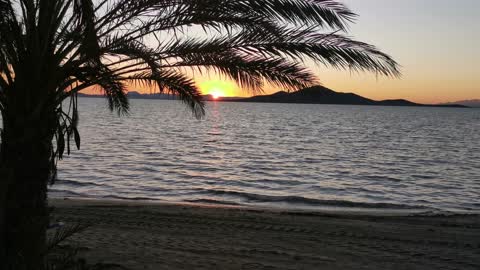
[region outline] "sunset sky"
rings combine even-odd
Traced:
[[[401,79],[377,78],[371,74],[351,74],[347,71],[336,71],[321,67],[310,66],[317,72],[322,84],[337,91],[346,92],[352,92],[375,99],[405,98],[417,102],[432,103],[480,98],[480,69],[478,65],[480,61],[480,31],[478,27],[480,23],[480,17],[477,13],[480,9],[480,0],[405,0],[401,1],[381,0],[343,0],[353,11],[360,15],[356,24],[352,26],[350,35],[357,39],[376,45],[385,52],[393,56],[402,66],[403,77]],[[223,82],[223,87],[227,95],[245,96],[250,94],[241,90],[231,83]],[[209,82],[209,78],[196,77],[196,80],[203,89],[211,89],[216,87],[214,82]],[[275,92],[282,89],[267,89],[267,92]]]
[[[470,99],[480,99],[480,54],[478,50],[480,46],[480,18],[477,14],[480,9],[480,0],[404,0],[400,1],[386,0],[340,0],[359,15],[356,23],[352,24],[348,36],[375,45],[383,51],[393,56],[402,67],[403,76],[399,79],[380,77],[368,73],[352,74],[348,71],[339,71],[309,62],[307,64],[318,76],[321,83],[325,86],[339,92],[352,92],[373,99],[405,99],[422,103],[437,103]],[[214,94],[218,96],[249,96],[253,93],[238,88],[234,83],[214,74],[204,75],[194,77],[203,94]],[[266,94],[283,90],[276,87],[265,87]],[[131,90],[149,93],[149,90],[132,86]]]

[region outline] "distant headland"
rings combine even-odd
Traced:
[[[298,90],[300,91],[290,92],[281,91],[270,95],[265,95],[250,97],[251,98],[236,99],[235,102],[257,102],[280,103],[290,103],[313,104],[327,104],[350,105],[363,105],[386,106],[422,106],[445,107],[469,107],[458,104],[445,104],[431,105],[415,103],[404,99],[383,100],[379,101],[374,100],[352,93],[347,93],[337,92],[322,86],[314,86]]]
[[[220,97],[215,99],[210,95],[203,96],[206,101],[229,102],[247,102],[270,103],[289,103],[312,104],[327,104],[350,105],[392,106],[417,106],[440,107],[448,107],[467,108],[480,106],[480,100],[473,100],[462,102],[439,104],[422,104],[413,102],[403,99],[397,99],[376,101],[353,93],[347,93],[337,92],[323,86],[318,85],[291,92],[280,91],[269,95],[260,95],[246,98],[240,97]],[[172,100],[177,98],[173,95],[156,93],[152,94],[144,94],[134,91],[128,93],[128,97],[132,99],[155,99]],[[99,95],[92,95],[80,93],[79,96],[84,97],[99,97]]]

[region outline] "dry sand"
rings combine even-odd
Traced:
[[[289,213],[276,211],[161,204],[106,201],[56,200],[50,201],[56,208],[55,213],[59,219],[68,223],[90,223],[94,226],[75,237],[73,241],[88,249],[83,255],[91,262],[110,262],[119,263],[131,269],[314,269],[476,269],[480,269],[480,216],[388,217],[324,213]]]

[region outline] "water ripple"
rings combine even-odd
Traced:
[[[100,99],[80,99],[82,150],[74,152],[59,164],[59,182],[50,188],[51,196],[80,196],[110,198],[166,200],[225,204],[274,205],[317,208],[330,207],[426,208],[453,211],[480,210],[480,110],[470,109],[280,104],[208,103],[206,120],[198,121],[176,101],[132,100],[132,111],[130,116],[122,118],[108,112]]]

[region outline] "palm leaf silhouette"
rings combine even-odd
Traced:
[[[5,253],[5,243],[14,243],[18,250],[10,249],[14,257],[23,252],[28,257],[27,264],[39,265],[38,250],[45,240],[39,232],[45,229],[48,219],[45,203],[48,180],[55,181],[57,161],[70,152],[72,144],[79,148],[81,144],[78,128],[78,92],[95,86],[105,95],[110,109],[120,114],[129,113],[127,90],[130,85],[143,85],[157,92],[170,93],[188,106],[196,117],[201,118],[205,112],[201,94],[194,81],[194,74],[213,72],[234,80],[242,87],[254,93],[261,92],[268,83],[290,91],[315,84],[318,77],[304,64],[308,60],[334,68],[396,77],[400,76],[399,65],[389,56],[371,45],[346,37],[350,22],[354,22],[356,15],[340,2],[329,0],[75,0],[0,0],[0,111],[2,115],[0,158],[0,197],[4,195],[12,205],[23,205],[22,214],[6,212],[11,219],[6,230],[12,233],[0,232],[1,236],[8,236],[10,240],[0,242],[0,256]],[[38,217],[35,224],[25,224],[24,216]],[[36,174],[36,187],[30,187],[30,174]],[[11,195],[27,190],[22,196]]]

